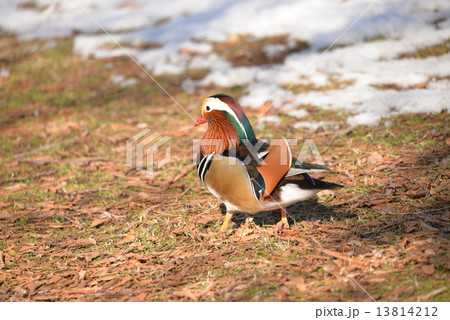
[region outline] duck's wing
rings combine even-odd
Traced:
[[[330,169],[324,166],[316,164],[312,164],[303,162],[302,163],[298,162],[294,162],[287,175],[288,176],[293,176],[293,175],[305,173],[310,172],[319,172],[324,171],[329,173]]]
[[[308,189],[322,190],[331,189],[338,189],[344,187],[344,186],[330,182],[328,182],[310,177],[307,173],[301,175],[286,177],[280,182],[280,187],[289,184],[295,184],[301,189],[307,190]]]
[[[260,140],[252,145],[243,144],[238,147],[237,154],[239,159],[244,162],[255,187],[258,191],[267,196],[273,192],[278,184],[282,183],[283,179],[289,182],[296,181],[305,188],[330,189],[338,188],[342,186],[322,181],[311,177],[308,173],[315,172],[327,172],[331,171],[327,167],[317,164],[306,163],[299,160],[291,154],[290,148],[285,139],[281,137],[276,141],[281,141],[281,143],[270,145]]]
[[[238,156],[245,164],[250,177],[260,193],[265,197],[269,196],[290,169],[292,164],[292,156],[290,148],[288,144],[284,138],[280,137],[277,142],[270,145],[259,140],[254,145],[247,145],[243,144],[238,147],[237,154]]]

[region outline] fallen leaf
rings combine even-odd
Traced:
[[[296,230],[284,230],[282,234],[280,235],[283,237],[289,236],[293,236],[300,233],[300,231]]]
[[[56,275],[52,277],[48,280],[47,284],[53,284],[59,282],[63,277],[60,275]]]
[[[375,199],[367,201],[366,204],[369,206],[376,206],[390,202],[392,200],[389,198],[382,198],[380,199]]]
[[[14,287],[14,292],[19,296],[21,297],[25,297],[27,294],[27,290],[22,287],[16,287],[15,289]]]
[[[83,280],[86,274],[86,271],[84,270],[80,270],[78,274],[78,279],[79,281]]]
[[[127,235],[124,239],[125,244],[126,243],[130,243],[134,241],[136,237],[132,234]]]
[[[35,280],[28,284],[27,288],[29,289],[29,295],[33,295],[37,289],[45,283],[44,281],[39,281]]]
[[[373,165],[383,161],[383,157],[377,152],[372,152],[368,158],[367,157],[367,161],[369,165]]]
[[[424,265],[421,267],[421,271],[426,275],[430,275],[434,274],[435,270],[435,267],[432,265]]]
[[[96,219],[94,220],[93,220],[91,225],[92,227],[96,227],[102,225],[110,220],[108,219]]]
[[[10,192],[17,191],[23,189],[27,187],[27,185],[23,183],[19,183],[15,184],[11,186],[6,187],[3,189],[10,191]]]
[[[425,82],[418,83],[414,84],[415,89],[416,88],[420,88],[418,89],[422,88],[425,88],[427,84],[426,80]]]

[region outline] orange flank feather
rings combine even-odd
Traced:
[[[280,137],[278,140],[282,143],[272,145],[266,150],[269,152],[261,166],[256,168],[262,176],[264,180],[265,184],[265,190],[264,197],[268,197],[276,187],[289,170],[291,166],[292,157],[290,149],[288,145],[284,139]]]
[[[234,128],[232,124],[228,119],[222,112],[218,111],[211,111],[208,117],[208,128],[203,137],[200,148],[201,152],[201,157],[207,154],[213,153],[220,154],[227,150],[234,148],[238,144],[239,140],[238,135]]]

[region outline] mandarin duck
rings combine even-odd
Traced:
[[[224,203],[226,210],[226,216],[219,232],[225,231],[234,213],[240,212],[249,214],[277,209],[281,209],[281,228],[289,228],[286,213],[286,207],[299,201],[306,200],[321,190],[341,188],[340,185],[319,180],[311,177],[307,172],[324,171],[331,171],[327,168],[318,164],[297,163],[297,159],[293,156],[287,141],[283,138],[269,144],[257,139],[250,123],[239,103],[233,98],[224,94],[216,94],[205,99],[202,104],[201,117],[195,122],[194,127],[207,122],[207,129],[201,141],[197,159],[197,170],[201,181],[212,194]]]

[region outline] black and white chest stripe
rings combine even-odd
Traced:
[[[209,169],[211,165],[214,156],[214,152],[212,153],[204,156],[197,167],[198,173],[201,180],[204,185],[204,178],[206,173]]]

